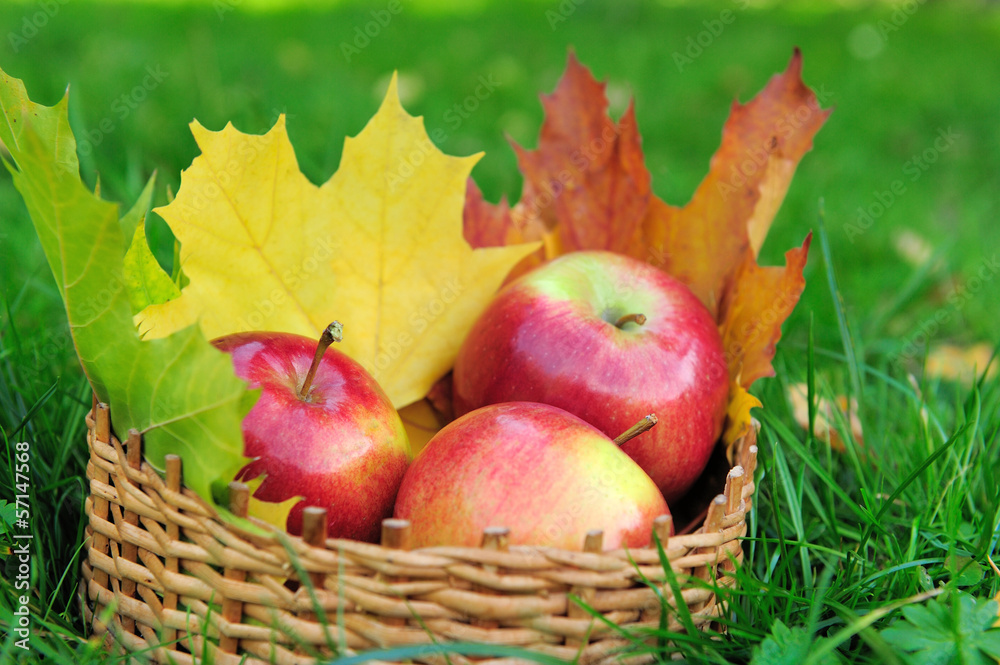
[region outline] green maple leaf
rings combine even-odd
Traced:
[[[911,605],[902,610],[903,618],[881,632],[883,638],[897,648],[910,654],[911,662],[920,665],[995,665],[1000,656],[1000,629],[993,626],[997,616],[997,601],[988,599],[978,599],[966,593],[954,593],[950,602],[933,599],[923,605]]]
[[[97,397],[110,405],[113,428],[121,439],[131,427],[143,432],[145,459],[162,469],[165,455],[172,452],[183,457],[184,483],[210,502],[213,483],[230,481],[245,462],[240,425],[255,396],[234,374],[230,357],[212,348],[195,325],[156,341],[142,341],[134,325],[125,270],[126,230],[138,231],[152,192],[149,186],[133,208],[119,221],[118,205],[100,199],[80,180],[76,142],[69,125],[66,96],[52,108],[30,102],[22,82],[0,71],[0,137],[9,150],[12,161],[4,160],[27,207],[63,299],[77,354]],[[140,247],[132,258],[143,258]]]
[[[160,266],[149,247],[145,231],[145,218],[150,208],[155,178],[155,174],[147,184],[131,209],[123,215],[119,221],[125,238],[131,239],[131,243],[125,255],[123,269],[126,291],[134,315],[149,305],[162,303],[180,296],[180,290],[167,273]]]
[[[780,620],[776,620],[772,627],[771,634],[762,641],[754,650],[750,665],[801,665],[818,642],[823,639],[815,640],[810,632],[801,627],[788,628]],[[818,665],[839,665],[842,661],[835,653],[829,653],[819,659]]]
[[[167,273],[163,270],[150,250],[146,237],[144,223],[140,222],[136,227],[132,241],[124,259],[124,273],[127,291],[133,314],[140,312],[151,304],[159,304],[180,296],[180,290]]]

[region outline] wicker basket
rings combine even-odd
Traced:
[[[481,548],[439,547],[406,551],[408,525],[399,519],[384,522],[382,545],[326,538],[324,511],[307,509],[302,539],[272,530],[267,537],[235,528],[193,492],[182,487],[180,458],[168,456],[165,479],[141,459],[141,438],[134,431],[124,446],[111,433],[109,407],[97,403],[87,417],[90,494],[86,502],[88,544],[80,591],[86,621],[104,635],[109,648],[124,649],[142,660],[163,663],[314,663],[315,659],[385,647],[458,641],[521,647],[586,664],[613,660],[631,641],[573,601],[573,595],[614,624],[626,629],[658,628],[662,602],[685,603],[697,627],[704,627],[723,612],[716,586],[733,586],[731,570],[742,561],[741,538],[754,489],[756,426],[735,450],[742,464],[729,470],[724,491],[710,502],[703,525],[694,534],[670,536],[670,518],[661,516],[655,529],[682,590],[680,600],[672,595],[657,549],[602,551],[600,531],[588,533],[582,551],[507,546],[503,528],[486,531]],[[234,483],[232,512],[245,514],[247,489]],[[451,655],[450,663],[469,662],[465,657]],[[298,571],[311,583],[300,584]],[[440,655],[425,660],[443,663]]]

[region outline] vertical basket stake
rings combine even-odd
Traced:
[[[708,534],[721,533],[727,500],[725,494],[719,494],[714,498],[709,506],[704,526],[703,533]],[[705,563],[695,571],[694,576],[699,579],[712,583],[715,577],[715,569],[719,557],[720,545],[701,547],[696,554],[714,554],[714,561]],[[714,604],[715,599],[711,598],[691,610],[700,612]],[[677,602],[683,602],[679,598]]]
[[[484,529],[481,547],[486,550],[495,551],[508,551],[510,530],[506,527],[491,526]]]
[[[757,459],[758,449],[757,445],[754,444],[749,446],[746,450],[745,458],[742,465],[746,471],[747,477],[752,480],[755,472]]]
[[[653,522],[653,534],[660,543],[665,555],[669,557],[670,538],[674,535],[674,527],[672,515],[668,513],[656,517]],[[640,621],[645,622],[652,621],[658,618],[662,612],[662,608],[659,602],[654,601],[653,605],[641,610]],[[664,594],[670,594],[665,581],[662,588]],[[656,545],[652,538],[650,547],[655,548]],[[674,603],[678,602],[675,598]]]
[[[727,476],[725,492],[727,499],[726,513],[730,525],[737,524],[744,521],[746,508],[743,499],[743,491],[746,475],[743,466],[737,465],[731,469]],[[723,558],[720,550],[719,570],[726,572],[734,572],[736,567],[735,562],[727,556]]]
[[[181,458],[175,454],[166,454],[165,459],[165,478],[166,488],[173,492],[180,492],[182,476],[182,465]],[[165,616],[170,611],[177,609],[178,599],[178,594],[170,589],[170,586],[165,584],[165,588],[163,596],[163,607]],[[178,633],[177,629],[164,627],[163,632],[163,643],[170,649],[175,650],[174,642],[178,640],[183,641],[184,633]],[[180,532],[178,524],[168,518],[166,525],[167,540],[172,543],[179,540]],[[178,573],[179,569],[178,559],[168,553],[164,561],[165,570],[169,573]]]
[[[380,545],[386,549],[408,550],[411,524],[408,520],[389,518],[382,520]],[[375,579],[388,584],[407,582],[407,577],[393,576],[378,572]],[[381,617],[381,622],[387,625],[402,626],[406,625],[407,621],[404,617]]]
[[[410,529],[411,525],[409,521],[404,519],[389,518],[382,521],[381,530],[381,546],[391,549],[409,550],[409,543]]]
[[[92,465],[94,475],[91,488],[92,504],[92,519],[107,520],[109,513],[109,505],[108,500],[102,497],[93,487],[93,483],[102,483],[106,485],[110,482],[109,474],[96,463]],[[95,409],[95,427],[93,435],[95,442],[99,441],[109,445],[111,432],[109,407],[106,403],[98,402]],[[109,542],[107,537],[95,529],[91,539],[90,548],[91,552],[107,555],[109,551]],[[94,582],[103,589],[109,589],[109,575],[92,561]],[[107,626],[99,625],[99,617],[103,612],[104,607],[94,595],[95,604],[94,615],[95,623],[94,627],[95,633],[102,633],[106,631]]]
[[[603,550],[603,530],[595,529],[587,532],[584,538],[583,551],[587,553],[593,553],[600,554]],[[580,599],[580,602],[592,607],[596,591],[593,587],[576,585],[570,588],[570,593]],[[572,600],[568,601],[567,616],[572,619],[588,619],[591,615],[582,607]],[[565,641],[566,646],[575,649],[586,646],[589,642],[589,638],[584,639],[572,637],[567,637]],[[592,618],[590,622],[592,628],[593,622]]]
[[[751,421],[751,427],[745,437],[743,449],[743,460],[740,462],[746,471],[749,478],[752,479],[756,468],[756,460],[758,451],[757,440],[760,427],[760,422],[753,418]]]
[[[492,526],[484,528],[481,544],[482,550],[506,552],[509,546],[509,537],[510,531],[507,527]],[[472,619],[469,624],[485,629],[494,629],[499,627],[499,622],[495,620],[479,619]],[[491,593],[494,591],[481,585],[473,585],[474,590],[481,593]],[[483,564],[483,571],[494,573],[499,571],[498,566]]]
[[[302,522],[302,540],[310,546],[324,548],[327,536],[327,512],[325,508],[314,506],[309,506],[303,509]],[[320,572],[310,572],[309,577],[314,588],[320,590],[324,589],[324,574]]]
[[[128,437],[126,445],[126,460],[129,468],[138,470],[141,466],[142,446],[142,436],[137,429],[131,428],[128,433]],[[121,547],[121,555],[124,560],[134,563],[138,560],[138,547],[134,543],[126,541],[124,537]],[[121,581],[121,592],[125,598],[134,598],[136,591],[136,581],[126,578]],[[137,526],[139,522],[139,514],[125,509],[123,517],[125,523],[132,526]],[[135,633],[135,622],[133,618],[123,616],[121,620],[123,629],[129,633]],[[126,475],[123,482],[131,482]]]
[[[328,525],[326,509],[318,506],[306,506],[302,514],[302,528],[301,537],[304,543],[312,547],[325,548]],[[314,591],[322,591],[325,587],[325,575],[321,571],[307,572],[308,580],[302,580],[298,592],[303,594],[306,590],[304,585],[308,583],[312,586]],[[298,614],[304,620],[313,622],[317,621],[317,614],[310,610],[303,610]]]
[[[743,501],[742,496],[745,477],[745,472],[742,466],[737,465],[731,469],[727,476],[726,482],[725,493],[727,498],[726,515],[733,515],[738,511]]]
[[[660,543],[665,552],[669,546],[669,540],[674,531],[672,515],[668,513],[660,515],[654,519],[653,526],[653,530],[656,537]]]
[[[232,480],[229,484],[229,507],[234,516],[246,519],[248,512],[250,488],[244,483]],[[243,602],[230,598],[224,598],[222,605],[221,615],[226,629],[242,621]],[[224,629],[219,639],[219,647],[221,651],[228,653],[238,653],[239,645],[239,639],[225,634]],[[224,568],[224,579],[243,583],[246,579],[246,571],[238,568],[228,568]]]

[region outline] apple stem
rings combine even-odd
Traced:
[[[333,321],[323,331],[318,342],[316,352],[312,362],[303,383],[298,392],[298,397],[304,400],[307,396],[321,360],[327,348],[334,342],[340,342],[343,338],[343,325],[338,321]]]
[[[654,414],[649,414],[614,439],[615,444],[621,445],[642,433],[647,431],[657,424],[658,420]]]
[[[614,325],[618,328],[622,328],[627,322],[634,322],[639,325],[643,325],[646,321],[645,315],[640,313],[633,313],[631,314],[626,314],[617,320]]]

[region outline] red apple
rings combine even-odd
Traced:
[[[592,426],[561,409],[547,405],[521,402],[487,406],[457,419],[438,432],[414,460],[404,478],[397,499],[395,517],[411,521],[412,547],[444,545],[479,546],[485,528],[495,526],[510,528],[510,544],[554,546],[565,549],[581,549],[587,530],[603,529],[605,548],[640,547],[650,544],[654,518],[669,511],[655,484],[615,443]]]
[[[409,461],[409,443],[400,418],[383,390],[361,365],[328,345],[339,338],[339,323],[331,324],[320,343],[298,335],[272,332],[249,332],[233,334],[212,341],[216,347],[232,356],[236,374],[262,393],[242,422],[245,455],[254,459],[239,472],[238,479],[248,480],[265,474],[253,497],[263,502],[278,503],[297,496],[305,497],[288,514],[286,529],[293,534],[301,534],[303,509],[308,505],[327,508],[329,536],[374,541],[379,537],[381,520],[391,515],[396,493]]]
[[[458,415],[488,404],[511,401],[533,401],[556,405],[578,416],[612,437],[649,412],[655,413],[661,423],[650,433],[626,443],[623,448],[654,480],[669,503],[683,495],[705,467],[721,430],[728,398],[728,373],[720,336],[711,314],[686,286],[660,270],[632,258],[608,252],[575,252],[557,258],[504,287],[477,321],[459,351],[454,370],[454,405]]]

